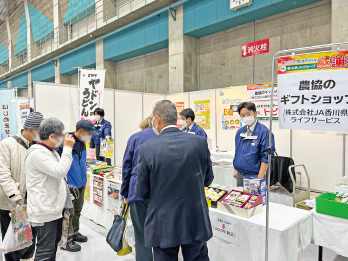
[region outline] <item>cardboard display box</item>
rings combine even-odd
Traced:
[[[232,190],[220,200],[217,204],[217,209],[218,209],[225,212],[236,215],[246,218],[248,218],[257,214],[261,213],[263,210],[263,206],[262,204],[263,200],[261,195],[257,195],[252,193],[243,192],[243,191]],[[249,199],[243,203],[240,207],[238,207],[223,203],[222,202],[229,194],[233,192],[234,191],[239,192],[245,195],[249,195]],[[258,196],[258,199],[255,201],[250,209],[245,209],[243,208],[246,203],[248,203],[249,200],[251,196]]]
[[[298,202],[296,205],[296,208],[307,210],[309,211],[313,209],[313,208],[306,205],[304,201],[300,201],[302,202]]]
[[[336,198],[336,194],[332,193],[324,193],[316,198],[316,212],[342,218],[348,219],[348,204],[340,202],[336,202],[335,200]]]

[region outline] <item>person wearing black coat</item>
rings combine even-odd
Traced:
[[[135,192],[137,196],[143,199],[150,199],[145,224],[145,246],[154,248],[154,260],[159,261],[166,261],[177,260],[180,247],[185,261],[197,260],[202,261],[209,261],[207,243],[212,236],[212,231],[208,208],[206,200],[204,187],[210,185],[213,180],[212,164],[206,138],[182,132],[176,127],[177,119],[177,113],[175,105],[171,101],[163,100],[156,103],[153,108],[153,128],[157,136],[140,146],[137,170],[138,171]]]

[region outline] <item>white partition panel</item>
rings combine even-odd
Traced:
[[[233,87],[222,89],[224,95],[220,96],[219,90],[216,90],[217,128],[217,144],[221,150],[228,150],[230,151],[235,149],[234,141],[236,133],[238,129],[232,130],[226,130],[222,128],[222,124],[223,106],[222,101],[225,99],[242,99],[243,102],[247,100],[247,86],[240,86],[238,87]],[[273,121],[273,133],[275,138],[275,142],[276,148],[278,155],[290,157],[290,130],[279,129],[279,121]],[[269,121],[265,120],[259,121],[269,128]]]
[[[77,86],[42,82],[34,82],[34,97],[35,111],[41,112],[45,118],[53,117],[57,118],[62,121],[65,127],[65,131],[70,132],[75,130],[76,123],[79,119],[78,114],[78,105]]]
[[[139,131],[140,131],[139,124],[142,120],[142,93],[130,92],[119,91],[115,91],[115,127],[114,125],[115,133],[115,148],[116,158],[115,165],[122,165],[123,156],[125,151],[126,145],[128,140],[131,135]]]
[[[105,89],[104,92],[103,108],[105,112],[105,119],[109,121],[111,123],[112,127],[112,131],[111,131],[113,140],[115,137],[115,108],[114,104],[115,104],[114,98],[115,100],[114,90],[112,89]],[[114,152],[114,157],[111,161],[111,164],[114,165],[115,159],[115,154]],[[114,144],[114,149],[116,146],[116,144]]]
[[[317,134],[313,131],[299,130],[293,130],[293,158],[296,164],[305,164],[311,178],[311,188],[314,189],[326,191],[334,191],[335,185],[340,182],[342,175],[343,141],[342,135],[337,135],[336,132],[328,132],[321,134]],[[302,185],[306,184],[304,176],[303,174]]]
[[[184,102],[184,108],[186,108],[190,107],[189,100],[189,93],[179,93],[177,94],[171,94],[166,96],[167,98],[168,99],[175,103],[176,102]]]
[[[189,92],[189,102],[190,106],[194,111],[195,109],[195,101],[208,100],[210,100],[210,129],[205,129],[205,131],[207,135],[212,141],[212,148],[215,149],[216,145],[216,108],[215,103],[216,105],[215,99],[216,101],[215,94],[215,90],[209,90],[205,91]]]
[[[157,94],[143,93],[143,119],[144,119],[151,115],[152,111],[152,107],[155,102],[156,104],[156,102],[164,99],[164,96],[160,94]]]
[[[217,144],[220,150],[224,150],[233,151],[235,150],[235,136],[238,130],[238,129],[227,130],[223,129],[222,118],[224,110],[223,105],[223,100],[230,99],[242,99],[242,101],[246,101],[247,97],[246,86],[241,86],[239,87],[233,87],[222,89],[223,95],[222,97],[217,89],[216,92],[216,100],[217,134]]]

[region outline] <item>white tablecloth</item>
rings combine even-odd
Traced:
[[[270,203],[270,225],[269,248],[269,261],[298,261],[298,252],[304,249],[310,244],[312,223],[311,212],[274,203]],[[210,261],[239,261],[243,260],[252,261],[264,261],[265,251],[265,233],[266,213],[265,208],[263,212],[250,218],[244,218],[233,215],[232,216],[240,220],[240,229],[239,246],[227,242],[218,238],[214,237],[208,242]],[[210,209],[210,211],[221,212],[214,209]],[[228,215],[228,213],[220,212]]]
[[[215,184],[226,185],[230,184],[234,187],[238,186],[237,185],[237,182],[235,178],[233,176],[234,172],[234,168],[221,167],[217,166],[213,166],[214,178],[213,183]]]
[[[220,152],[211,151],[211,155],[215,160],[226,159],[234,159],[234,151]]]
[[[108,192],[107,193],[108,184],[108,180],[103,178],[104,182],[103,183],[103,203],[102,207],[99,206],[93,203],[93,174],[91,174],[90,179],[90,201],[84,201],[84,205],[81,214],[85,217],[104,227],[109,230],[111,227],[113,222],[114,216],[114,214],[110,212],[107,208]],[[118,180],[112,180],[119,183],[121,182]]]
[[[312,243],[327,248],[336,252],[337,254],[348,257],[348,219],[338,218],[333,216],[317,213],[315,209],[311,210],[311,212],[313,215],[313,230]]]

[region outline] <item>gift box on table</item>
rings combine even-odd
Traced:
[[[261,195],[259,195],[242,191],[234,190],[232,190],[220,200],[217,204],[217,209],[225,212],[243,217],[248,218],[257,214],[261,213],[263,210],[263,206],[262,204],[263,200]],[[245,196],[246,200],[239,206],[234,206],[228,203],[228,199],[230,194],[231,196],[233,192],[241,193],[241,195]],[[249,201],[253,196],[258,198],[251,204],[251,206],[248,210],[243,207],[250,202]]]
[[[217,208],[217,202],[226,195],[228,191],[224,190],[219,188],[220,186],[216,184],[212,185],[214,186],[205,187],[205,193],[208,206],[209,207],[213,208]]]
[[[265,205],[266,205],[267,201],[266,194],[267,194],[266,181],[267,180],[259,178],[246,177],[244,180],[243,190],[246,192],[254,194],[257,194],[262,196],[263,200],[262,204]]]

